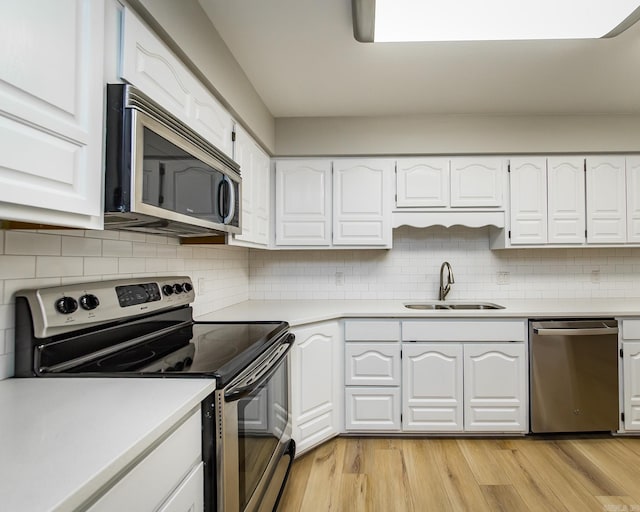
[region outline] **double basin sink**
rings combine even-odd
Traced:
[[[432,302],[409,303],[403,304],[406,308],[418,310],[487,310],[504,309],[504,307],[498,304],[487,302],[456,302],[434,301]]]

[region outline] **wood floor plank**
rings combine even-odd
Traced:
[[[591,438],[587,437],[543,438],[427,438],[419,439],[391,438],[387,439],[347,437],[334,439],[295,460],[278,512],[422,512],[426,511],[451,512],[479,511],[542,512],[640,512],[640,438]]]
[[[530,508],[523,500],[516,490],[512,485],[480,485],[482,492],[492,511],[497,512],[511,512],[516,511],[520,512],[537,511],[537,508]]]

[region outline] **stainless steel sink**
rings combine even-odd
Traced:
[[[425,310],[485,310],[504,309],[504,306],[498,304],[486,302],[479,302],[475,303],[469,302],[424,302],[420,303],[408,303],[404,304],[405,307],[410,309]]]

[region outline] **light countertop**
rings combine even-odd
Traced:
[[[4,511],[70,511],[75,510],[151,447],[170,429],[196,407],[215,387],[215,381],[207,379],[140,379],[34,378],[24,379],[12,378],[0,382],[0,509]]]
[[[640,299],[616,298],[600,299],[489,300],[463,300],[446,302],[490,302],[502,305],[505,309],[487,310],[414,310],[404,307],[405,303],[424,302],[417,300],[298,300],[245,301],[196,318],[201,321],[240,321],[285,320],[293,327],[310,323],[345,318],[371,317],[420,318],[507,318],[511,317],[532,318],[562,317],[566,318],[581,317],[617,317],[640,316]]]

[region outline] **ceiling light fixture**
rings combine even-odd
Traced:
[[[563,39],[607,38],[618,35],[640,19],[640,6],[637,0],[539,0],[352,0],[353,28],[355,38],[361,42],[457,41]]]

